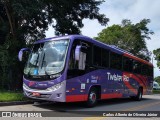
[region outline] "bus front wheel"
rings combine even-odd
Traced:
[[[91,88],[91,89],[88,95],[87,106],[88,107],[94,107],[96,105],[97,101],[97,92],[95,88]]]

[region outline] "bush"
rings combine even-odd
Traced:
[[[30,100],[26,98],[25,98],[22,92],[14,92],[4,91],[0,91],[0,102],[4,102],[15,101],[21,101]]]
[[[153,94],[160,94],[160,90],[153,90]]]

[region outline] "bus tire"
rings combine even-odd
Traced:
[[[91,88],[89,93],[88,96],[87,103],[87,107],[94,107],[96,105],[97,101],[97,90],[95,88]]]
[[[136,96],[135,97],[136,102],[137,101],[141,101],[142,100],[143,90],[142,88],[139,88]]]

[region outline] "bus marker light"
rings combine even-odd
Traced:
[[[80,90],[80,92],[86,92],[84,90]]]
[[[40,93],[34,92],[33,91],[32,95],[35,96],[39,97],[40,95]]]
[[[76,89],[74,88],[72,88],[72,91]]]
[[[66,92],[69,92],[69,90],[66,90]]]

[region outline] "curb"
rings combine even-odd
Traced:
[[[31,101],[19,101],[5,102],[0,102],[0,106],[6,106],[19,105],[32,104],[35,102],[39,102],[41,100],[34,100],[36,101],[33,100]]]

